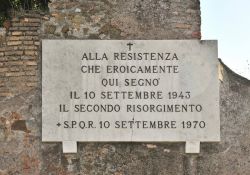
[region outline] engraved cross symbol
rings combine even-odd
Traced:
[[[129,46],[129,51],[131,51],[131,47],[133,46],[133,43],[128,43],[127,46]]]
[[[59,123],[57,123],[57,126],[60,127],[62,125]]]

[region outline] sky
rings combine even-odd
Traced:
[[[218,40],[218,52],[219,56],[225,64],[235,72],[250,80],[250,0],[201,0],[201,12],[202,26],[201,24],[202,38],[203,40],[210,39],[214,39]]]

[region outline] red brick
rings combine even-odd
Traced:
[[[1,72],[6,72],[10,69],[6,68],[0,68],[0,72],[3,73]]]
[[[5,83],[0,81],[0,87],[4,87],[5,85]]]
[[[25,84],[29,87],[37,87],[38,83],[36,82],[29,82]]]
[[[9,41],[8,40],[7,45],[12,46],[17,45],[21,45],[22,43],[22,41]]]
[[[21,56],[21,60],[35,60],[37,58],[34,56],[29,56],[25,55],[27,56]]]
[[[32,56],[38,55],[37,54],[37,52],[35,51],[25,50],[25,55]]]
[[[17,41],[22,39],[22,37],[20,36],[12,36],[8,37],[8,40],[11,41]]]
[[[32,31],[27,31],[26,30],[25,35],[32,36],[38,36],[39,35],[38,32]]]
[[[193,26],[192,25],[181,23],[177,23],[176,25],[175,23],[175,28],[185,29],[189,29]]]
[[[25,65],[29,66],[33,66],[37,65],[37,62],[35,61],[29,61],[25,62]]]
[[[32,41],[23,41],[23,44],[28,45],[33,45],[35,43]]]
[[[9,59],[6,57],[0,57],[0,61],[7,61]]]
[[[21,56],[8,56],[6,57],[8,61],[13,61],[20,60]]]
[[[23,26],[23,24],[21,23],[19,23],[19,20],[18,22],[14,22],[13,21],[12,26],[16,27]]]
[[[23,35],[23,33],[19,31],[14,31],[16,32],[12,32],[13,37],[14,36],[18,36]]]
[[[193,32],[192,33],[192,38],[196,38],[200,39],[201,37],[201,32],[197,31]]]
[[[20,68],[18,66],[14,66],[10,68],[11,73],[12,72],[16,72],[20,71]]]
[[[0,92],[0,97],[12,97],[14,95],[10,92]]]
[[[24,22],[36,23],[40,23],[41,21],[41,19],[37,18],[24,18]]]
[[[25,72],[7,72],[6,75],[8,77],[12,77],[21,76],[25,75]]]
[[[9,62],[5,62],[5,65],[9,66],[18,65],[23,65],[23,61],[7,61]]]
[[[37,70],[38,69],[37,65],[30,65],[25,67],[22,69],[26,71],[27,70]]]
[[[14,55],[23,55],[23,51],[7,51],[9,52],[5,52],[6,57],[7,56]]]
[[[37,70],[33,70],[25,72],[25,75],[33,75],[31,76],[37,75]]]
[[[37,50],[37,46],[31,45],[23,45],[21,46],[14,46],[14,49],[12,50]]]
[[[7,47],[3,47],[2,51],[13,51],[14,50],[14,46],[5,46]]]
[[[40,44],[40,42],[34,42],[34,46],[35,45],[39,46]]]
[[[36,76],[29,76],[28,81],[31,82],[38,82],[38,77]]]

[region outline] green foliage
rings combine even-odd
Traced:
[[[4,17],[6,16],[0,13],[0,26],[3,26],[4,21],[8,18]]]
[[[49,0],[0,0],[0,26],[2,26],[3,22],[7,19],[8,19],[10,15],[9,12],[12,11],[21,11],[36,10],[40,10],[44,11],[48,10],[48,4]]]
[[[8,18],[7,9],[11,7],[8,5],[10,5],[8,0],[0,0],[0,26],[2,26],[4,21]]]

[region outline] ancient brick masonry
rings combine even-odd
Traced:
[[[64,38],[75,39],[163,39],[200,39],[200,12],[198,0],[188,0],[184,5],[181,1],[169,0],[161,0],[151,4],[151,1],[105,1],[101,0],[85,1],[80,2],[76,0],[66,1],[53,0],[49,5],[50,13],[44,16],[37,13],[18,15],[12,19],[6,31],[6,36],[0,33],[0,99],[7,97],[13,97],[16,95],[27,92],[33,88],[38,87],[39,79],[38,69],[40,53],[39,55],[40,39],[43,38],[60,39]]]
[[[0,99],[6,97],[10,97],[20,93],[26,92],[38,85],[38,80],[37,76],[38,72],[38,51],[40,43],[39,40],[39,31],[41,23],[40,15],[25,15],[20,17],[16,17],[11,20],[11,26],[7,30],[5,40],[1,40],[0,55]]]
[[[200,11],[199,0],[77,0],[51,0],[49,13],[40,20],[40,14],[22,15],[12,19],[10,27],[6,30],[0,28],[0,175],[49,175],[83,175],[101,174],[108,175],[149,175],[153,174],[162,175],[189,175],[193,174],[206,175],[237,174],[249,174],[250,170],[250,120],[249,116],[250,110],[250,82],[236,75],[224,65],[222,69],[223,80],[220,84],[221,135],[221,143],[202,143],[200,155],[192,155],[184,154],[184,143],[78,143],[78,154],[62,154],[62,143],[41,143],[41,130],[42,122],[41,91],[39,84],[41,84],[41,76],[40,65],[41,50],[39,38],[50,39],[163,39],[200,39]]]

